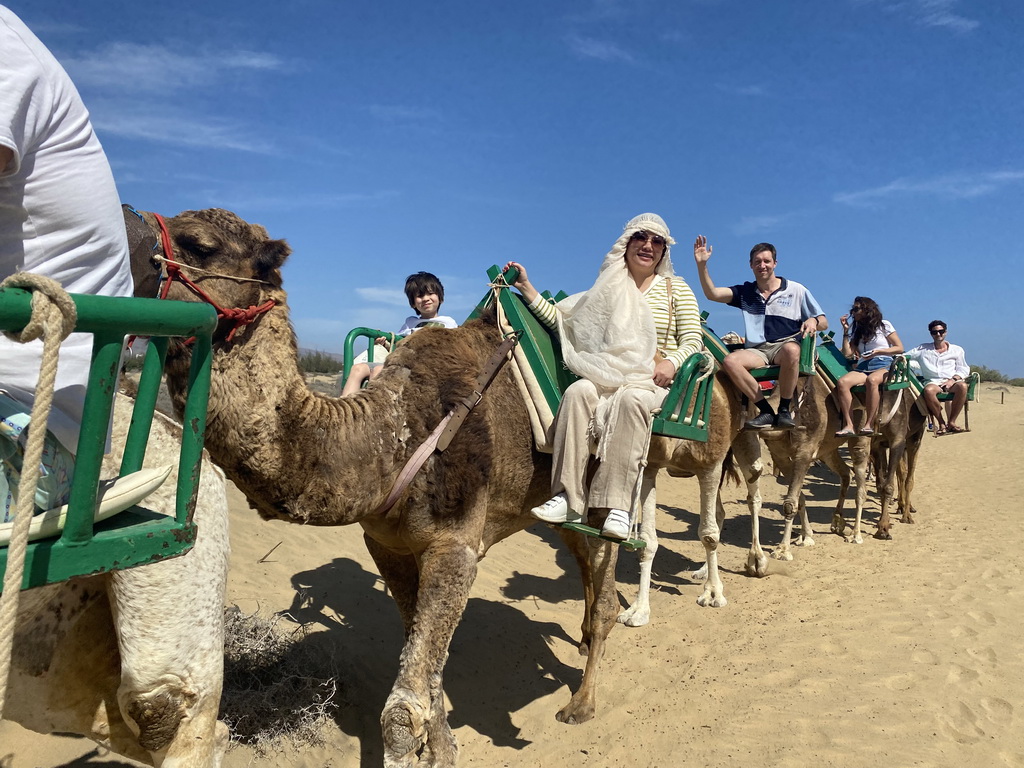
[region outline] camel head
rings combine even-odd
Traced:
[[[269,294],[280,294],[282,281],[280,269],[292,250],[284,239],[271,239],[263,226],[246,222],[234,213],[223,209],[206,209],[195,211],[185,211],[166,220],[174,251],[173,259],[185,266],[182,271],[218,305],[225,308],[245,308],[256,305],[267,299]],[[167,298],[190,301],[201,300],[190,289],[179,283],[173,283]]]

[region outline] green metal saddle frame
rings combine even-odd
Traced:
[[[137,298],[119,298],[71,294],[79,315],[75,331],[94,334],[91,363],[66,524],[60,537],[28,543],[22,589],[72,578],[128,568],[184,554],[193,547],[197,533],[194,516],[206,422],[212,359],[212,334],[218,322],[213,308],[206,304]],[[117,387],[122,346],[127,335],[151,337],[120,468],[120,477],[142,469],[170,337],[194,337],[179,464],[174,518],[158,514],[136,505],[98,524],[93,521],[101,466],[114,397]],[[31,317],[31,293],[20,289],[0,289],[0,329],[20,331]],[[0,547],[0,578],[7,569],[7,547]]]
[[[964,418],[964,427],[969,430],[969,403],[975,401],[976,397],[977,388],[980,383],[980,374],[976,371],[970,373],[964,380],[967,384],[968,388],[967,399],[964,404],[963,412]],[[910,387],[917,397],[920,397],[924,391],[925,383],[923,378],[912,374],[910,377]],[[935,395],[940,402],[951,402],[954,398],[953,393],[940,391]],[[931,423],[931,417],[926,413],[930,425]]]
[[[708,325],[706,321],[709,313],[704,310],[701,315],[703,334],[705,346],[712,354],[718,363],[722,364],[725,357],[731,352],[743,349],[743,344],[728,345]],[[816,355],[813,335],[809,335],[800,341],[799,376],[814,376]],[[757,382],[779,380],[780,368],[774,365],[753,369],[749,372]]]
[[[834,388],[841,377],[854,369],[850,362],[835,343],[833,331],[818,333],[822,340],[817,349],[818,353],[818,370],[829,384]],[[909,364],[904,356],[896,355],[882,388],[887,391],[892,391],[912,387],[911,381],[917,378],[910,373]],[[853,392],[861,393],[865,391],[865,385],[859,385],[852,388]]]

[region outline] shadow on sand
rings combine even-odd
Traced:
[[[286,614],[298,622],[319,625],[327,631],[313,633],[299,642],[315,642],[331,649],[339,682],[340,706],[335,717],[341,731],[359,740],[362,766],[379,766],[383,760],[379,718],[397,673],[399,656],[403,645],[403,628],[393,600],[384,592],[381,579],[352,560],[337,559],[320,567],[295,574],[292,580],[297,595]],[[449,722],[453,728],[465,725],[490,738],[495,745],[517,748],[527,744],[512,721],[511,713],[563,687],[577,688],[582,678],[582,670],[562,664],[549,645],[558,638],[575,645],[558,624],[533,622],[511,604],[471,597],[451,645],[444,688],[450,702]]]

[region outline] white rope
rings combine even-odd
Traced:
[[[14,521],[0,601],[0,718],[4,710],[11,667],[13,642],[30,526],[33,517],[35,491],[38,482],[48,419],[52,404],[60,343],[73,331],[77,318],[76,309],[72,300],[57,282],[47,277],[26,273],[17,273],[0,282],[0,288],[13,287],[32,289],[32,315],[20,334],[4,332],[8,338],[21,343],[43,338],[43,354],[35,400],[33,404]]]
[[[161,255],[154,255],[154,260],[168,264],[172,264],[181,268],[187,269],[194,273],[220,278],[232,280],[236,282],[252,282],[264,285],[273,286],[271,282],[253,278],[248,278],[205,270],[192,265],[179,262]]]

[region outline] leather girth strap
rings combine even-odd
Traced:
[[[430,455],[436,450],[440,453],[446,449],[473,409],[481,402],[483,395],[507,360],[512,349],[519,341],[519,334],[512,334],[501,343],[485,364],[477,378],[475,390],[468,396],[454,406],[444,417],[424,443],[419,446],[404,466],[386,500],[377,511],[378,514],[386,513],[392,508]]]

